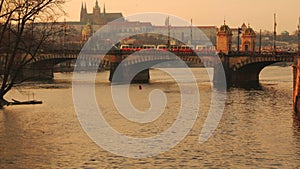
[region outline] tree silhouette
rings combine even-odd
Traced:
[[[50,40],[53,34],[57,33],[58,30],[55,23],[58,18],[64,14],[62,7],[66,0],[0,0],[0,77],[1,75],[0,84],[1,82],[0,91],[0,108],[9,103],[3,98],[16,84],[21,83],[29,79],[30,78],[22,78],[20,75],[26,65],[28,65],[42,50]]]

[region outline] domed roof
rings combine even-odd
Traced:
[[[222,32],[229,33],[230,35],[231,31],[231,30],[228,25],[227,26],[224,19],[224,24],[219,28],[219,32]]]
[[[248,24],[248,26],[243,33],[245,35],[256,35],[256,34],[252,28],[251,29],[250,24]]]
[[[255,34],[254,30],[252,28],[248,28],[245,30],[245,34]]]
[[[227,32],[225,31],[230,31],[230,30],[229,26],[225,25],[222,25],[219,30],[222,31]]]
[[[256,34],[252,28],[251,29],[250,24],[246,30],[245,30],[244,34],[253,35],[255,35]]]

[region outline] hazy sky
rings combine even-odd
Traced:
[[[107,0],[98,0],[102,11],[105,2],[106,12],[122,12],[124,16],[132,15],[137,13],[150,12],[163,12],[183,18],[187,20],[193,19],[193,25],[211,25],[218,26],[224,23],[223,22],[224,18],[226,18],[226,23],[231,27],[239,27],[243,22],[248,23],[256,30],[262,29],[263,30],[273,30],[273,17],[275,12],[277,15],[278,32],[285,30],[289,31],[290,33],[297,29],[298,21],[300,14],[300,0],[204,0],[184,0],[180,1],[170,0]],[[68,0],[65,10],[69,14],[68,21],[78,21],[82,2],[86,2],[88,10],[88,12],[91,12],[96,0]]]

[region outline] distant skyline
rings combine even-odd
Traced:
[[[292,34],[297,28],[300,12],[299,8],[300,6],[300,0],[254,0],[250,1],[242,0],[225,0],[227,1],[217,0],[202,1],[196,0],[175,1],[157,0],[148,1],[142,0],[125,0],[121,4],[119,0],[98,0],[98,1],[102,11],[105,3],[106,8],[106,12],[122,12],[125,17],[127,16],[145,12],[159,12],[166,13],[180,17],[188,21],[193,20],[193,25],[214,26],[218,26],[222,25],[225,17],[226,22],[230,27],[235,28],[242,25],[242,23],[249,24],[257,31],[260,29],[264,30],[273,31],[273,27],[274,23],[273,18],[275,12],[277,16],[277,30],[278,34],[285,30]],[[96,0],[68,0],[65,9],[68,14],[67,21],[79,21],[80,10],[82,2],[86,3],[89,12],[91,12]],[[153,24],[158,25],[158,22]],[[164,23],[160,23],[161,26]]]

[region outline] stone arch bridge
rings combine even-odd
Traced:
[[[183,52],[172,53],[178,57],[171,56],[169,52],[159,51],[152,51],[152,55],[151,52],[145,52],[139,53],[135,56],[132,57],[130,52],[119,55],[114,55],[111,60],[110,79],[111,81],[117,67],[120,66],[121,61],[126,63],[121,64],[123,72],[123,77],[119,77],[120,81],[127,78],[130,73],[135,71],[130,69],[141,69],[144,63],[155,65],[155,64],[172,60],[181,60],[187,63],[196,63],[201,64],[206,67],[214,67],[214,85],[225,84],[222,82],[224,79],[224,74],[225,72],[226,83],[228,87],[234,86],[241,87],[246,87],[259,86],[259,75],[262,69],[272,64],[279,62],[294,62],[299,54],[293,53],[271,53],[267,54],[253,53],[232,53],[227,55],[223,54],[209,54],[205,53]],[[150,77],[149,73],[149,69],[145,68],[145,70],[141,72],[134,77],[133,82],[149,82]],[[127,55],[131,55],[129,59],[126,59]]]
[[[276,53],[270,54],[248,53],[232,53],[227,55],[223,54],[205,53],[185,52],[172,52],[153,50],[141,51],[137,52],[129,51],[112,50],[107,53],[102,53],[101,51],[87,52],[81,52],[79,64],[76,65],[77,70],[82,70],[89,71],[89,68],[110,68],[110,75],[109,80],[111,80],[118,66],[122,69],[124,73],[119,79],[120,82],[127,78],[131,71],[137,67],[142,68],[146,63],[152,65],[169,61],[181,60],[187,63],[196,63],[208,67],[214,67],[214,84],[217,85],[221,83],[220,73],[225,71],[227,86],[254,86],[259,85],[259,74],[263,68],[277,62],[294,62],[299,54],[295,53]],[[80,51],[69,51],[54,51],[42,53],[27,64],[22,71],[21,76],[23,77],[35,77],[35,79],[53,79],[53,69],[55,65],[66,61],[78,59]],[[133,82],[149,82],[150,77],[149,73],[149,69],[145,67],[145,69],[136,75],[132,81]],[[0,63],[4,60],[0,58]]]
[[[222,61],[226,76],[227,85],[230,86],[258,86],[259,84],[259,75],[262,69],[272,64],[280,62],[295,62],[298,54],[294,53],[286,53],[282,52],[282,53],[269,54],[249,53],[244,53],[224,55],[219,55]],[[216,65],[214,73],[214,83],[218,83],[218,74],[220,70],[220,66]]]

